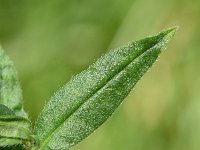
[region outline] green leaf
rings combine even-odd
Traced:
[[[1,47],[0,49],[0,104],[4,104],[5,105],[11,109],[18,115],[22,116],[27,117],[22,107],[22,93],[19,81],[17,75],[16,71],[12,62],[2,49]]]
[[[8,138],[0,137],[0,146],[2,150],[2,147],[9,147],[10,149],[10,146],[21,144],[22,144],[22,140],[18,139],[16,139]]]
[[[22,142],[22,140],[21,139],[17,139],[10,137],[12,138],[8,137],[1,137],[0,135],[0,146],[2,150],[2,147],[8,147],[8,145],[10,149],[10,146],[15,145],[21,144]],[[14,112],[4,105],[0,104],[0,118],[3,118],[5,120],[6,117],[7,119],[7,116],[12,115],[12,116],[15,115]],[[0,133],[3,132],[4,132],[4,128],[2,129],[0,124],[0,129],[1,129]]]
[[[29,120],[25,118],[13,115],[7,115],[3,116],[0,116],[0,137],[7,138],[17,139],[28,140],[34,140],[34,136],[32,132],[31,131],[31,124]]]
[[[171,40],[175,33],[176,28],[172,28],[161,32],[155,36],[150,37],[130,43],[126,46],[110,51],[109,53],[97,60],[97,62],[92,65],[86,70],[72,78],[69,82],[53,95],[37,119],[35,126],[35,132],[39,139],[39,150],[57,149],[62,150],[66,149],[76,144],[85,138],[102,124],[111,116],[115,109],[119,106],[129,93],[131,90],[144,74],[153,64],[162,50],[166,48],[167,43]]]
[[[31,143],[35,141],[35,137],[31,131],[31,122],[26,118],[20,116],[16,116],[14,113],[14,112],[4,105],[0,104],[0,147],[2,150],[2,147],[7,147],[12,148],[9,146],[14,146],[12,147],[16,148],[16,145],[21,145],[24,143]]]
[[[31,125],[29,120],[27,119],[27,115],[24,111],[22,105],[22,93],[20,85],[17,76],[17,74],[12,62],[10,61],[9,57],[5,55],[4,51],[0,48],[0,147],[6,149],[9,147],[9,149],[12,149],[10,146],[13,146],[13,149],[14,149],[18,148],[18,150],[20,146],[16,146],[23,143],[23,141],[33,141],[33,135],[30,129],[31,129]]]
[[[0,138],[0,149],[3,150],[25,150],[23,145],[18,145],[23,143],[21,142],[23,141],[16,139],[8,139]],[[27,148],[26,150],[28,150]]]
[[[14,115],[14,112],[10,109],[4,105],[2,104],[0,104],[0,116],[7,115]]]

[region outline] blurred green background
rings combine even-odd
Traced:
[[[29,114],[31,118],[34,122],[39,113],[54,91],[70,80],[71,77],[84,69],[109,49],[117,47],[131,41],[145,37],[145,36],[155,34],[164,28],[170,27],[176,25],[181,26],[174,39],[170,44],[167,51],[164,52],[159,60],[137,85],[135,89],[109,120],[94,133],[78,145],[72,148],[72,150],[180,150],[199,150],[200,144],[200,17],[200,0],[91,0],[84,1],[78,0],[36,0],[32,1],[24,0],[0,0],[0,43],[14,62],[17,69],[23,90],[25,109]]]

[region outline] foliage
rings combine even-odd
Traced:
[[[115,110],[121,103],[138,81],[153,64],[162,50],[165,49],[168,43],[174,35],[177,28],[171,28],[160,32],[157,36],[148,37],[144,39],[130,43],[126,46],[115,49],[103,56],[87,69],[74,77],[65,85],[54,94],[46,105],[36,121],[34,135],[31,129],[31,124],[22,108],[20,84],[17,79],[17,75],[12,63],[2,50],[0,54],[1,84],[0,124],[0,146],[13,148],[17,145],[21,145],[26,149],[36,149],[40,150],[55,149],[67,149],[81,141],[94,131],[110,117]]]

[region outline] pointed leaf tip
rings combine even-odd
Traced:
[[[35,124],[35,132],[38,138],[39,144],[39,150],[54,149],[66,149],[76,144],[85,138],[95,130],[109,118],[115,110],[122,102],[140,79],[154,63],[162,50],[165,49],[168,43],[174,35],[178,27],[174,27],[163,31],[154,36],[145,38],[131,43],[123,47],[112,50],[110,52],[103,56],[87,69],[74,77],[64,86],[53,95],[39,116]]]
[[[174,36],[176,32],[179,28],[178,26],[174,26],[176,27],[172,27],[164,30],[159,33],[160,34],[164,34],[164,39],[167,40],[168,43]]]

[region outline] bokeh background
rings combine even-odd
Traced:
[[[51,95],[74,75],[80,72],[108,50],[122,45],[128,42],[145,37],[145,36],[155,34],[164,28],[179,25],[180,29],[166,51],[161,56],[159,60],[137,85],[133,91],[110,119],[94,133],[78,145],[72,148],[72,150],[160,150],[199,150],[200,144],[200,0],[91,0],[82,1],[80,0],[36,0],[32,1],[24,0],[0,0],[0,43],[14,62],[16,66],[23,89],[25,109],[30,115],[31,120],[35,121],[39,113]]]

